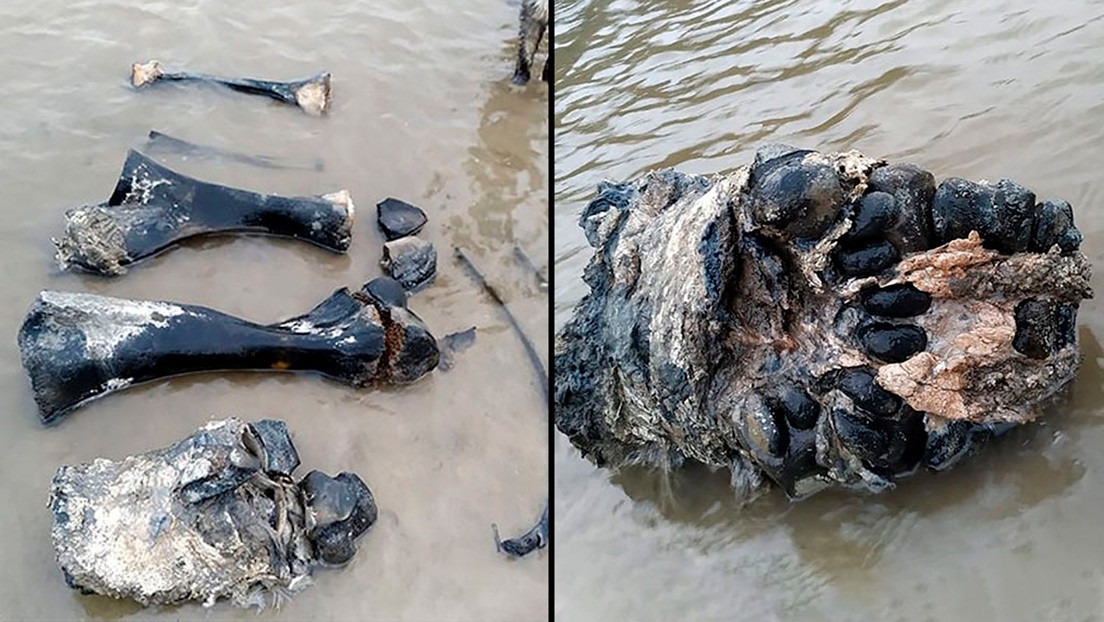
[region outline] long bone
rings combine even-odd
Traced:
[[[18,337],[23,366],[28,373],[42,420],[47,424],[89,401],[139,383],[188,373],[235,370],[312,372],[358,388],[377,382],[411,383],[435,368],[440,358],[436,341],[419,319],[403,305],[388,305],[371,297],[372,281],[356,293],[340,288],[306,314],[276,324],[261,325],[202,306],[121,299],[90,294],[46,291],[39,294],[27,313]]]
[[[132,65],[131,81],[134,87],[141,88],[158,81],[194,81],[218,84],[240,92],[268,97],[286,103],[296,105],[309,114],[320,115],[328,111],[331,101],[331,73],[325,72],[300,80],[282,82],[247,78],[224,77],[184,71],[174,72],[166,72],[159,61],[152,60],[145,63],[136,63]]]
[[[238,233],[259,234],[288,237],[308,242],[334,252],[343,253],[349,248],[355,208],[349,193],[343,190],[321,196],[287,197],[258,193],[201,181],[176,172],[130,149],[111,197],[104,203],[73,208],[66,213],[66,227],[62,236],[54,240],[58,264],[63,270],[72,267],[105,275],[122,275],[130,264],[159,253],[186,239],[203,235]]]

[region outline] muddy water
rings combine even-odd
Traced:
[[[511,532],[529,527],[547,495],[547,418],[525,355],[498,311],[448,253],[453,244],[464,246],[508,301],[544,356],[547,352],[547,297],[512,257],[515,243],[547,267],[548,94],[540,83],[519,91],[508,89],[517,7],[495,0],[451,4],[418,0],[290,3],[186,1],[145,3],[39,0],[12,0],[0,6],[4,114],[0,118],[0,244],[5,276],[0,282],[0,357],[2,510],[0,516],[0,619],[256,619],[253,613],[222,604],[209,611],[193,605],[156,612],[67,589],[52,559],[46,496],[57,465],[139,452],[173,443],[212,417],[285,418],[307,469],[357,471],[375,492],[382,514],[349,567],[319,573],[315,585],[268,619],[390,619],[521,620],[547,617],[548,554],[512,564],[495,552],[489,526],[495,521]],[[411,306],[438,335],[477,325],[477,340],[448,373],[436,373],[411,386],[373,392],[356,390],[316,378],[279,374],[195,376],[147,385],[90,404],[49,430],[40,426],[14,342],[23,314],[37,292],[46,288],[202,304],[267,323],[303,312],[339,286],[358,286],[380,273],[381,242],[373,205],[389,195],[421,204],[431,217],[425,234],[439,249],[439,276],[434,286],[412,298]],[[231,162],[164,157],[160,161],[193,176],[260,191],[309,195],[347,188],[359,206],[351,252],[341,257],[300,243],[261,238],[222,239],[191,244],[136,267],[115,281],[57,272],[48,238],[58,233],[65,208],[108,197],[128,147],[141,146],[150,128],[197,142],[302,161],[323,158],[323,171],[271,171]],[[321,120],[265,99],[209,89],[166,84],[138,93],[128,88],[129,64],[151,58],[199,71],[292,80],[325,69],[334,72],[333,112]]]
[[[590,254],[575,219],[599,180],[628,178],[657,167],[674,166],[694,174],[727,171],[749,161],[757,144],[770,140],[826,150],[857,148],[869,154],[916,162],[940,177],[1014,178],[1044,197],[1062,197],[1073,203],[1085,250],[1096,266],[1095,290],[1104,293],[1104,189],[1099,162],[1104,116],[1104,68],[1097,53],[1104,45],[1104,3],[1099,1],[885,2],[583,0],[557,3],[555,324],[560,327],[586,289],[579,276]],[[889,494],[871,498],[827,494],[793,506],[774,495],[743,511],[734,505],[724,477],[698,468],[663,477],[643,471],[608,472],[584,462],[561,434],[555,434],[556,618],[564,620],[974,619],[1075,620],[1104,618],[1104,541],[1099,532],[1104,504],[1103,304],[1089,300],[1078,315],[1085,362],[1071,401],[1043,423],[1019,431],[960,469],[912,479]]]

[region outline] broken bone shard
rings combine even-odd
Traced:
[[[534,551],[546,547],[549,539],[549,510],[546,504],[539,519],[528,531],[522,535],[502,541],[497,525],[492,525],[493,534],[498,550],[507,556],[517,558],[525,556]]]
[[[364,293],[341,288],[304,315],[277,324],[261,325],[204,307],[166,302],[128,300],[81,293],[46,291],[39,294],[26,315],[18,337],[23,366],[29,376],[42,421],[49,423],[88,401],[142,382],[189,373],[232,370],[313,372],[358,388],[376,382],[411,383],[435,368],[440,358],[436,341],[417,317],[405,307],[381,308]]]
[[[426,213],[416,206],[394,198],[388,198],[377,204],[377,219],[379,226],[385,237],[389,241],[416,234],[423,228],[427,221]]]
[[[476,336],[476,329],[474,326],[465,330],[445,335],[440,341],[440,360],[437,368],[443,371],[448,371],[452,368],[454,355],[467,349],[474,344]]]
[[[66,226],[63,236],[53,241],[57,248],[56,259],[62,270],[72,267],[104,275],[125,274],[128,265],[161,252],[185,239],[203,235],[235,233],[261,234],[288,237],[308,242],[337,253],[343,253],[349,248],[355,207],[347,190],[314,197],[286,197],[257,193],[200,181],[175,172],[136,151],[130,150],[110,199],[105,203],[74,208],[66,212]]]
[[[320,564],[345,563],[356,551],[356,541],[376,521],[377,509],[371,492],[358,476],[344,472],[333,478],[314,470],[297,485],[282,459],[270,456],[296,456],[292,471],[299,462],[285,423],[269,419],[248,424],[232,418],[211,422],[172,446],[119,460],[99,459],[89,463],[60,467],[53,479],[48,504],[53,517],[52,538],[58,564],[69,585],[84,592],[135,600],[144,606],[173,604],[195,599],[209,605],[224,597],[241,606],[255,605],[268,589],[294,593],[309,584],[313,567]],[[326,495],[310,494],[324,487]]]
[[[1037,418],[1074,378],[1080,361],[1075,318],[1080,300],[1090,297],[1090,263],[1078,249],[1081,238],[1066,202],[1035,202],[1035,195],[1009,179],[985,184],[951,178],[937,185],[932,174],[912,165],[889,164],[855,152],[824,154],[777,145],[761,148],[752,165],[721,176],[704,177],[663,170],[626,183],[603,183],[579,220],[595,253],[583,276],[590,289],[558,336],[555,351],[555,424],[583,453],[600,464],[649,463],[668,467],[688,459],[731,469],[733,486],[750,496],[772,481],[794,499],[832,485],[879,492],[917,469],[947,469],[1002,431]]]
[[[159,61],[153,60],[144,63],[133,63],[131,81],[134,88],[141,88],[158,81],[195,81],[221,85],[236,91],[268,97],[289,104],[296,105],[309,114],[317,116],[327,112],[331,103],[331,74],[327,71],[302,80],[282,82],[243,78],[222,77],[199,73],[183,72],[166,72]]]
[[[436,273],[436,251],[433,244],[416,236],[408,236],[384,243],[384,253],[381,264],[386,272],[408,290],[414,290],[433,280]]]

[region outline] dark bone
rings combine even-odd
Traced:
[[[453,365],[453,355],[467,349],[474,344],[476,336],[476,329],[474,326],[465,330],[445,335],[440,342],[440,360],[438,364],[438,369],[442,371],[448,371]]]
[[[172,446],[117,461],[98,459],[90,463],[60,467],[51,484],[49,507],[53,517],[52,537],[58,564],[68,585],[83,592],[133,599],[148,607],[197,600],[209,605],[224,597],[241,606],[263,605],[267,590],[293,594],[305,587],[315,565],[347,561],[357,551],[355,542],[374,522],[378,512],[370,490],[358,476],[343,472],[333,479],[315,470],[297,485],[290,475],[299,462],[284,422],[268,420],[247,424],[233,418],[211,422]],[[294,465],[272,456],[295,456]]]
[[[390,241],[417,234],[423,228],[427,221],[427,217],[424,211],[416,206],[394,198],[388,198],[377,204],[377,222],[386,239]]]
[[[474,264],[460,248],[455,248],[455,255],[485,292],[500,308],[524,347],[535,375],[539,382],[546,405],[549,398],[548,375],[532,343],[504,301]],[[542,516],[535,525],[522,535],[506,540],[501,540],[497,525],[491,524],[497,550],[511,557],[520,557],[540,548],[544,548],[550,541],[550,534],[548,528],[548,503],[546,499]]]
[[[147,149],[151,152],[171,153],[186,157],[197,157],[206,159],[227,160],[267,169],[278,170],[307,170],[320,171],[324,170],[324,161],[320,158],[316,158],[312,164],[288,162],[273,157],[252,155],[210,146],[198,144],[176,138],[155,130],[150,130],[148,136]]]
[[[140,88],[157,81],[196,81],[221,85],[240,92],[264,96],[286,103],[296,105],[309,114],[320,115],[328,111],[331,100],[331,74],[326,72],[301,80],[281,82],[243,78],[220,77],[206,74],[185,72],[165,72],[159,61],[153,60],[144,63],[133,63],[131,80],[134,87]]]
[[[936,188],[932,175],[911,165],[892,165],[854,153],[824,154],[779,146],[759,150],[753,164],[724,175],[701,177],[664,169],[627,182],[599,184],[597,196],[583,211],[579,222],[595,252],[582,277],[590,289],[556,339],[554,423],[585,456],[602,466],[651,465],[666,469],[690,461],[731,470],[733,487],[748,497],[772,481],[794,499],[831,486],[880,491],[919,468],[946,469],[1010,427],[1034,420],[1063,395],[1079,366],[1076,306],[1091,294],[1089,261],[1078,249],[1072,211],[1062,202],[1035,203],[1032,193],[1007,180],[990,185],[950,180]]]
[[[436,265],[437,253],[432,243],[412,235],[384,243],[381,265],[386,272],[408,290],[413,291],[419,289],[433,280],[436,275]]]
[[[547,546],[549,539],[549,510],[546,502],[541,516],[531,529],[520,536],[502,541],[496,524],[491,526],[498,551],[515,558],[524,556],[533,551]]]
[[[132,385],[166,377],[198,372],[238,370],[266,371],[279,370],[314,372],[357,388],[373,382],[411,383],[436,367],[439,355],[435,340],[416,316],[404,307],[387,308],[371,302],[367,295],[341,288],[306,314],[277,324],[261,325],[200,306],[162,302],[127,300],[80,293],[42,291],[31,306],[18,335],[23,365],[29,376],[42,420],[48,424],[84,403]]]
[[[524,85],[530,80],[532,63],[543,38],[550,25],[547,0],[522,0],[519,17],[518,49],[516,65],[512,79],[512,83],[519,86]],[[551,77],[550,60],[546,60],[542,73],[542,78],[545,82],[549,82]]]
[[[136,151],[130,150],[112,195],[106,203],[75,208],[67,211],[65,234],[54,242],[57,247],[56,259],[62,269],[73,267],[105,275],[123,274],[128,265],[161,252],[185,239],[202,235],[233,233],[262,234],[289,237],[309,242],[333,252],[344,253],[349,247],[355,206],[346,190],[318,197],[286,197],[258,193],[205,182],[174,172]]]

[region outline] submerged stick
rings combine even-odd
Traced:
[[[549,394],[547,373],[532,343],[504,301],[474,264],[458,246],[454,251],[459,261],[465,266],[485,292],[494,300],[507,318],[513,330],[522,343],[527,353],[533,370],[541,386],[545,404],[547,405]],[[522,535],[506,540],[501,540],[497,525],[491,524],[497,550],[511,557],[521,557],[535,550],[546,547],[550,540],[549,524],[549,510],[547,500],[541,517],[534,526]]]
[[[124,274],[128,265],[161,252],[185,239],[202,235],[233,233],[260,234],[289,237],[309,242],[333,252],[344,253],[349,247],[355,207],[346,190],[314,197],[286,197],[258,193],[201,181],[176,172],[131,149],[110,199],[105,203],[74,208],[66,213],[65,233],[53,242],[57,247],[56,258],[61,269],[73,267],[104,275]]]
[[[375,282],[369,282],[357,293],[342,287],[306,314],[276,324],[262,325],[201,306],[114,298],[90,294],[43,291],[30,307],[17,337],[23,366],[29,376],[42,421],[49,424],[82,404],[136,384],[189,373],[236,370],[313,372],[358,388],[377,382],[410,383],[437,367],[439,356],[436,341],[419,319],[404,306],[381,302],[371,295]]]
[[[549,285],[546,277],[541,272],[530,257],[521,246],[515,244],[514,249],[515,255],[526,268],[531,271],[538,284],[540,290],[547,291]]]
[[[316,566],[345,564],[358,552],[356,542],[377,520],[378,510],[370,489],[357,474],[343,472],[334,477],[313,470],[297,483],[292,476],[300,461],[284,421],[264,420],[248,423],[233,418],[211,422],[171,446],[118,460],[98,459],[88,463],[61,466],[52,480],[48,504],[53,518],[52,539],[58,564],[68,585],[83,592],[132,599],[145,606],[169,605],[197,599],[208,606],[225,597],[240,606],[263,606],[267,595],[278,605],[280,596],[294,594],[310,585],[312,572]]]
[[[147,148],[150,152],[168,152],[187,157],[196,157],[208,159],[224,159],[266,169],[279,170],[304,170],[323,171],[324,163],[320,157],[311,164],[301,163],[288,163],[276,157],[252,155],[211,146],[194,143],[182,139],[176,138],[155,130],[150,130],[148,135]]]
[[[296,105],[309,114],[320,115],[328,111],[331,100],[331,73],[325,72],[300,80],[283,82],[244,78],[223,77],[191,72],[165,72],[160,61],[152,60],[145,63],[136,63],[132,65],[131,81],[134,87],[141,88],[157,81],[194,81],[218,84],[240,92],[265,96],[286,103]]]

